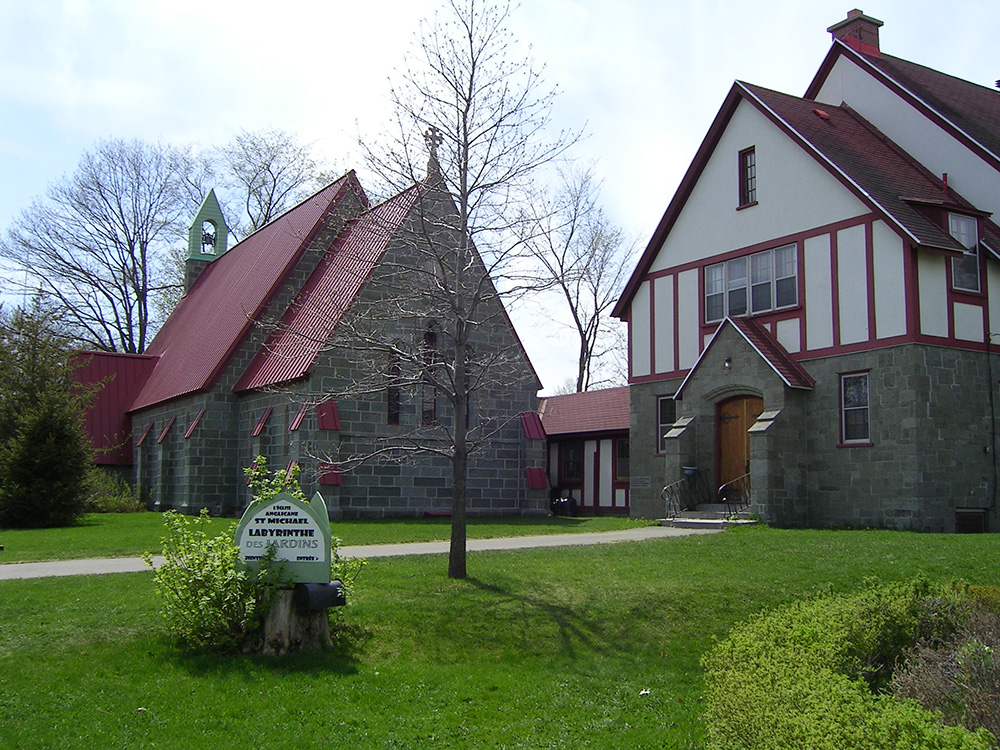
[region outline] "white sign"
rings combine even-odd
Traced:
[[[242,561],[251,567],[256,567],[270,548],[274,549],[274,561],[282,563],[282,569],[288,579],[295,582],[328,583],[330,579],[331,549],[331,534],[325,505],[318,493],[310,504],[286,494],[282,494],[266,504],[254,504],[247,509],[237,527],[236,540]]]

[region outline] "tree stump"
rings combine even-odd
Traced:
[[[306,611],[293,606],[293,589],[283,588],[278,591],[273,605],[264,621],[260,653],[267,655],[279,655],[296,651],[317,651],[333,647],[330,630],[329,610]]]

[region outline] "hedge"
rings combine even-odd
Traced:
[[[961,610],[956,590],[932,585],[922,580],[903,583],[871,585],[855,594],[823,596],[793,604],[755,618],[735,629],[703,658],[707,684],[706,713],[709,749],[782,750],[797,748],[840,750],[937,749],[988,750],[996,747],[990,732],[943,725],[936,716],[913,701],[899,700],[881,691],[888,684],[895,661],[920,638],[945,637],[958,627]]]

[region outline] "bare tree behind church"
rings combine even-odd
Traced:
[[[79,346],[95,350],[142,353],[183,292],[186,230],[209,189],[216,185],[238,239],[266,224],[314,189],[325,177],[310,145],[301,143],[294,135],[278,130],[240,131],[226,147],[210,149],[111,139],[99,142],[82,156],[74,172],[51,186],[13,221],[0,245],[0,255],[14,272],[9,278],[8,289],[31,297],[41,295]]]
[[[17,270],[13,281],[31,295],[41,294],[75,340],[86,348],[141,354],[158,326],[154,296],[175,282],[159,261],[184,232],[203,195],[204,165],[188,150],[137,141],[105,140],[83,156],[74,173],[51,186],[44,198],[36,200],[15,220],[0,245],[0,255]]]
[[[547,131],[554,92],[544,86],[539,69],[517,49],[508,27],[510,5],[474,0],[451,0],[433,19],[422,24],[418,45],[406,61],[391,95],[395,119],[386,142],[366,146],[368,165],[394,193],[422,181],[429,197],[418,205],[423,213],[413,227],[413,253],[387,274],[384,310],[401,319],[422,319],[429,325],[424,332],[393,342],[368,340],[367,348],[381,351],[379,379],[406,388],[420,387],[439,395],[449,407],[450,419],[440,419],[436,435],[416,434],[396,444],[397,451],[444,455],[451,465],[451,539],[448,576],[466,577],[466,491],[470,457],[500,424],[468,421],[477,412],[476,396],[510,377],[514,360],[524,355],[515,339],[502,347],[482,332],[506,318],[497,289],[507,293],[520,252],[515,230],[539,169],[564,153],[576,136]],[[365,339],[354,329],[355,342]]]

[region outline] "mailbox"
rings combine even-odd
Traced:
[[[340,580],[335,580],[329,583],[299,583],[295,585],[293,596],[293,603],[296,608],[307,611],[316,611],[346,605],[346,597],[343,584]]]

